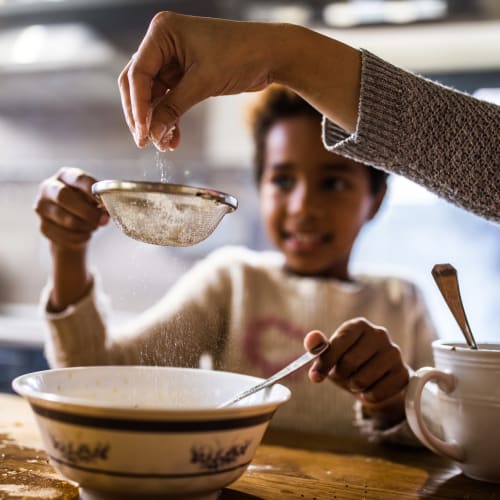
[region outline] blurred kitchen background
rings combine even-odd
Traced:
[[[138,45],[154,13],[163,10],[234,19],[301,23],[358,47],[364,47],[394,63],[485,99],[500,103],[500,0],[395,0],[391,1],[275,0],[0,0],[0,390],[9,390],[11,378],[21,373],[46,368],[42,347],[44,331],[36,303],[49,271],[48,247],[38,230],[38,221],[32,209],[39,182],[63,165],[79,166],[100,178],[161,180],[159,164],[167,168],[168,181],[213,187],[236,195],[241,207],[233,214],[226,217],[209,240],[190,248],[161,248],[130,240],[111,224],[96,235],[90,258],[112,300],[115,321],[126,321],[127,316],[139,313],[161,296],[182,272],[214,248],[227,244],[246,245],[258,249],[269,247],[258,221],[257,196],[251,172],[252,146],[244,112],[254,95],[214,98],[193,108],[182,120],[183,142],[176,152],[159,154],[154,148],[136,149],[123,120],[116,79]],[[382,212],[364,233],[354,254],[353,271],[399,274],[411,278],[422,287],[441,336],[458,340],[462,338],[429,273],[435,263],[451,262],[458,270],[463,299],[476,340],[500,342],[500,228],[445,202],[408,181],[394,177]]]

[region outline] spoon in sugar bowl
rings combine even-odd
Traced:
[[[301,368],[324,353],[331,345],[327,342],[322,342],[293,361],[279,371],[262,382],[248,389],[243,391],[232,398],[217,406],[217,408],[225,408],[233,405],[245,398],[263,389],[271,386],[287,376]]]
[[[468,344],[471,349],[479,349],[474,338],[466,316],[462,301],[458,283],[457,271],[450,263],[444,264],[436,264],[432,270],[432,274],[443,297],[460,328]]]

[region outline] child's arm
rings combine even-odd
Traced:
[[[61,311],[80,300],[88,291],[91,285],[91,278],[86,265],[86,256],[88,243],[93,233],[98,227],[106,224],[110,217],[97,203],[91,192],[91,187],[95,179],[78,168],[63,167],[56,174],[41,183],[34,208],[40,218],[40,231],[49,239],[52,259],[52,279],[53,287],[50,294],[49,308],[54,312]]]
[[[309,379],[314,382],[320,382],[327,378],[352,393],[362,403],[364,411],[376,422],[378,428],[387,428],[405,420],[404,397],[409,378],[409,370],[403,361],[398,347],[391,340],[386,329],[372,324],[364,318],[357,318],[343,323],[330,338],[330,349],[314,362],[309,372]],[[309,350],[321,341],[328,341],[324,335],[316,331],[307,335],[304,341],[305,347]]]

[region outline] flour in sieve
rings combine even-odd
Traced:
[[[159,245],[182,246],[193,244],[205,238],[213,229],[220,219],[227,211],[227,207],[222,204],[216,204],[201,197],[174,195],[166,196],[160,193],[143,193],[139,196],[130,192],[127,196],[119,195],[114,197],[110,214],[122,230],[128,235],[136,239]]]

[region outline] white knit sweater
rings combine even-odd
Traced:
[[[415,286],[401,279],[357,276],[355,284],[293,275],[284,270],[282,257],[274,252],[257,252],[239,247],[227,247],[216,251],[198,263],[175,284],[162,300],[129,324],[121,325],[117,331],[107,331],[98,306],[98,289],[92,292],[79,303],[58,314],[47,314],[50,335],[45,349],[51,366],[97,365],[102,364],[135,364],[197,366],[202,353],[211,353],[216,368],[264,377],[268,376],[302,353],[304,336],[310,329],[319,329],[329,336],[345,320],[360,316],[387,328],[394,342],[400,346],[405,363],[414,368],[432,363],[431,344],[435,334],[419,292]],[[292,399],[281,407],[273,418],[272,425],[335,434],[351,435],[359,432],[354,425],[353,397],[329,381],[319,384],[309,382],[306,368],[283,382],[292,390]],[[42,299],[46,305],[48,286]],[[393,432],[403,435],[406,431],[399,430]]]

